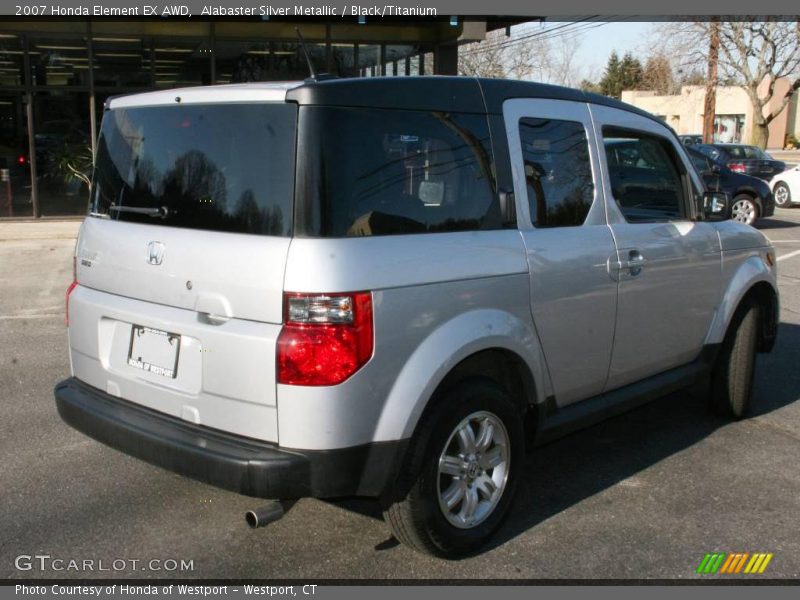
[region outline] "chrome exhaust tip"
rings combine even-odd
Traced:
[[[262,527],[278,520],[284,516],[284,509],[282,505],[279,501],[273,501],[259,508],[246,512],[245,517],[248,526],[254,529]]]

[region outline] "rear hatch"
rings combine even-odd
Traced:
[[[215,97],[181,92],[167,103],[143,94],[143,104],[126,98],[106,111],[100,133],[91,194],[90,215],[82,226],[76,252],[78,286],[69,298],[70,340],[73,375],[116,396],[201,424],[263,440],[277,441],[274,365],[276,341],[282,319],[282,286],[291,230],[297,110],[294,104],[248,100],[231,102],[223,87]]]

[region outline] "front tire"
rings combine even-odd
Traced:
[[[412,439],[404,468],[390,497],[384,499],[384,517],[397,540],[421,552],[447,558],[455,558],[474,552],[484,545],[502,524],[510,508],[524,458],[523,418],[506,391],[494,382],[484,379],[469,379],[454,387],[437,400],[434,409],[426,416]]]
[[[753,198],[744,194],[734,197],[731,210],[732,220],[752,226],[758,217],[758,208]]]
[[[711,402],[712,409],[718,414],[737,419],[743,418],[749,411],[751,404],[761,312],[759,307],[754,302],[746,301],[736,312],[721,347],[712,375]]]
[[[783,182],[778,182],[775,186],[773,194],[776,206],[783,208],[787,208],[791,206],[792,202],[790,189],[787,184]]]

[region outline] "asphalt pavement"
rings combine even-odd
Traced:
[[[530,456],[513,513],[490,548],[483,554],[456,562],[423,556],[395,543],[374,501],[354,499],[331,502],[308,499],[298,501],[283,519],[260,531],[247,529],[243,514],[259,501],[209,487],[135,460],[89,439],[60,422],[52,397],[53,384],[70,374],[63,316],[63,293],[70,280],[75,222],[42,234],[38,224],[0,224],[0,457],[0,578],[83,577],[299,578],[393,579],[414,578],[667,578],[720,577],[694,574],[699,563],[708,552],[769,552],[775,554],[763,577],[800,577],[800,375],[796,366],[800,359],[800,209],[780,210],[760,227],[774,241],[778,256],[782,302],[778,342],[772,354],[759,356],[754,417],[735,423],[709,415],[699,390],[681,392],[538,449]]]

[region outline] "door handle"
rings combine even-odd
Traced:
[[[609,273],[614,280],[618,280],[620,273],[624,271],[628,272],[630,276],[638,276],[646,262],[642,254],[637,250],[631,250],[627,251],[623,250],[609,257],[608,266]]]
[[[644,265],[645,265],[646,261],[642,254],[637,250],[630,250],[628,253],[628,259],[620,261],[620,269],[629,271],[632,276],[636,276],[640,274]]]
[[[225,323],[229,321],[230,317],[209,313],[202,312],[199,313],[203,320],[210,324],[215,325],[220,325]]]

